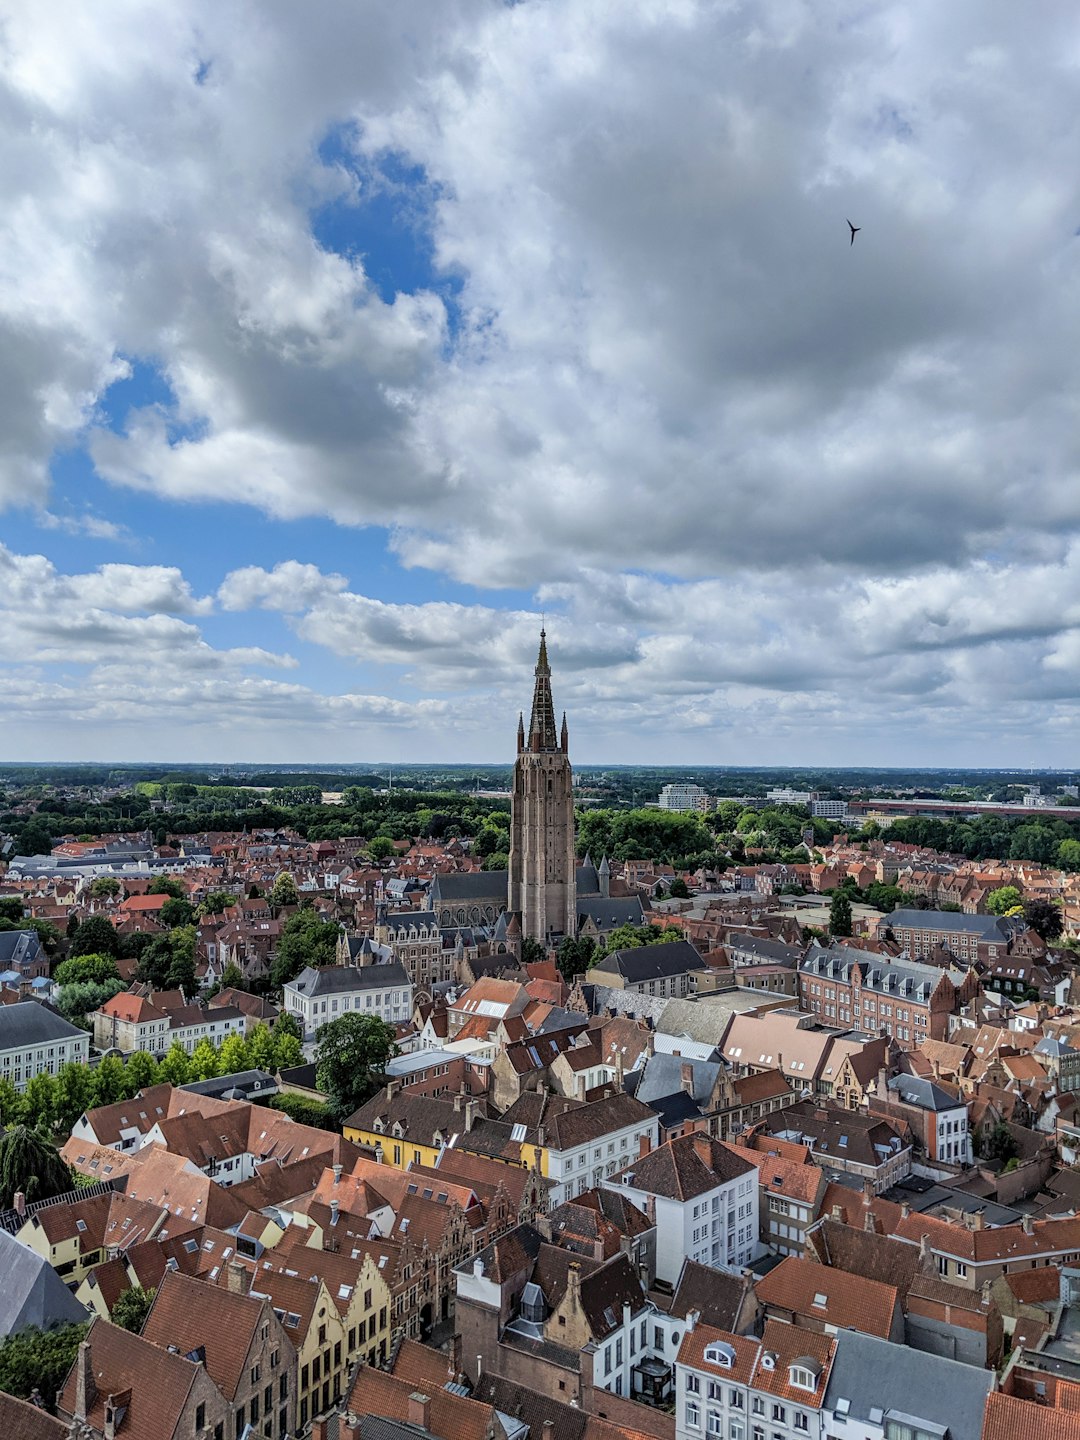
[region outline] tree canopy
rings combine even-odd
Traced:
[[[271,969],[271,980],[274,986],[281,986],[293,979],[308,965],[317,966],[331,964],[335,962],[340,931],[335,923],[323,920],[314,909],[305,908],[298,911],[287,920],[278,941]]]
[[[73,1187],[71,1172],[53,1146],[24,1124],[18,1124],[6,1132],[0,1140],[0,1209],[11,1208],[16,1194],[21,1192],[29,1204],[69,1192]]]
[[[386,1066],[398,1050],[393,1029],[377,1016],[364,1014],[347,1014],[322,1026],[317,1035],[316,1078],[318,1087],[327,1097],[328,1106],[339,1122],[343,1122],[381,1085]]]

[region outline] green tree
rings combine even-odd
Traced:
[[[594,964],[605,955],[620,950],[654,944],[668,943],[682,938],[682,932],[676,927],[659,927],[647,924],[639,926],[624,924],[613,929],[602,941],[595,951],[591,961]]]
[[[19,896],[0,896],[0,920],[10,921],[17,924],[23,920],[25,914],[23,899]]]
[[[75,1062],[69,1062],[60,1069],[56,1079],[56,1104],[58,1123],[63,1130],[69,1132],[80,1118],[93,1104],[94,1090],[93,1075],[88,1066]]]
[[[86,955],[106,955],[117,957],[120,953],[120,941],[112,924],[104,916],[94,915],[82,922],[70,944],[69,955],[75,957]]]
[[[1008,1126],[1004,1122],[1000,1122],[982,1139],[979,1149],[981,1158],[1005,1164],[1018,1155],[1019,1147]]]
[[[6,1132],[0,1140],[0,1209],[11,1209],[16,1193],[23,1193],[28,1204],[49,1199],[74,1189],[70,1171],[54,1147],[25,1124],[18,1124]]]
[[[276,908],[295,906],[299,903],[299,894],[294,878],[287,872],[281,872],[275,880],[270,895],[270,904]]]
[[[676,876],[671,885],[670,894],[673,898],[677,898],[684,899],[689,898],[690,892],[685,880],[680,876]]]
[[[27,1114],[24,1098],[7,1076],[0,1076],[0,1125],[9,1128],[24,1122]]]
[[[31,1077],[27,1082],[23,1093],[27,1115],[43,1135],[48,1136],[55,1129],[58,1117],[59,1103],[57,1080],[45,1070]]]
[[[183,898],[170,897],[161,908],[160,917],[162,924],[171,930],[191,925],[195,914],[194,908],[189,901]]]
[[[57,999],[57,1007],[65,1017],[75,1024],[82,1023],[86,1015],[96,1010],[115,995],[125,989],[124,983],[118,978],[102,984],[86,983],[65,985],[60,989]]]
[[[129,1094],[134,1095],[159,1082],[159,1065],[153,1055],[146,1051],[136,1051],[128,1058],[126,1066],[126,1087]]]
[[[93,1105],[97,1107],[116,1103],[127,1096],[127,1077],[123,1061],[116,1055],[105,1055],[93,1072]]]
[[[281,1010],[273,1022],[273,1033],[276,1040],[283,1035],[292,1035],[299,1041],[303,1041],[303,1029],[301,1023],[296,1015],[286,1010]]]
[[[394,844],[390,839],[384,836],[376,836],[368,842],[368,851],[370,858],[376,862],[388,858],[394,854]]]
[[[829,927],[829,933],[836,937],[843,937],[852,935],[852,913],[851,902],[844,890],[837,890],[833,894],[830,906]]]
[[[271,982],[276,987],[280,987],[300,974],[305,967],[332,964],[336,959],[340,928],[332,922],[324,921],[312,908],[298,910],[285,924],[277,945],[271,969]]]
[[[237,1074],[251,1068],[247,1043],[242,1035],[233,1034],[226,1037],[221,1046],[218,1055],[219,1073],[223,1075]]]
[[[200,916],[221,914],[227,909],[236,904],[237,897],[230,892],[223,890],[210,891],[197,909]]]
[[[222,989],[234,989],[247,990],[247,983],[243,972],[238,965],[230,961],[223,970],[220,983]]]
[[[191,1056],[190,1065],[190,1081],[198,1081],[207,1080],[217,1077],[220,1073],[218,1052],[208,1039],[204,1038],[198,1042]]]
[[[185,897],[185,889],[182,882],[175,877],[167,876],[163,876],[153,879],[147,893],[155,895],[167,895],[173,898],[181,899]]]
[[[114,1305],[110,1317],[112,1323],[136,1334],[140,1334],[156,1295],[156,1288],[131,1287],[121,1293]]]
[[[275,1096],[270,1102],[271,1107],[286,1114],[299,1123],[326,1130],[335,1130],[334,1119],[326,1104],[308,1097],[286,1092]]]
[[[304,1064],[304,1055],[301,1042],[293,1035],[287,1032],[278,1034],[276,1027],[273,1033],[273,1068],[275,1072],[285,1069],[290,1069],[298,1067]]]
[[[576,976],[585,972],[591,964],[596,946],[593,938],[588,936],[577,938],[566,936],[560,944],[557,954],[557,965],[565,980],[570,981]]]
[[[189,1056],[179,1040],[175,1040],[159,1066],[159,1080],[177,1086],[187,1084],[191,1078]]]
[[[1061,907],[1047,900],[1033,899],[1024,903],[1023,912],[1028,925],[1037,932],[1045,942],[1052,942],[1060,937],[1064,928],[1064,921]]]
[[[110,876],[99,876],[92,881],[90,888],[90,893],[93,898],[102,899],[111,899],[120,894],[122,888],[119,880]]]
[[[273,1071],[275,1049],[273,1037],[267,1026],[260,1022],[253,1027],[247,1038],[247,1048],[250,1068],[268,1071]]]
[[[29,1399],[36,1391],[49,1403],[62,1387],[75,1361],[80,1343],[86,1337],[87,1323],[77,1323],[44,1331],[34,1326],[8,1335],[0,1345],[0,1390],[23,1399]]]
[[[544,946],[533,937],[525,937],[522,942],[521,963],[525,965],[543,962],[546,958],[546,951]]]
[[[52,979],[59,987],[82,983],[94,983],[99,984],[120,979],[115,957],[105,954],[84,954],[66,960],[57,965],[52,973]]]
[[[1065,839],[1060,842],[1058,847],[1057,862],[1061,868],[1073,872],[1080,870],[1080,840],[1072,839]]]
[[[988,912],[995,915],[1002,916],[1022,905],[1022,896],[1020,891],[1016,886],[1009,885],[997,888],[991,891],[987,897],[986,903]]]
[[[328,1106],[340,1124],[344,1122],[381,1084],[389,1060],[398,1052],[393,1029],[375,1015],[347,1014],[322,1026],[317,1035],[316,1074],[318,1088],[327,1096]]]

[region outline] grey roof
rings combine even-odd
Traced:
[[[598,872],[590,857],[586,856],[583,864],[577,868],[575,874],[576,888],[578,896],[598,896],[600,888]]]
[[[923,1002],[927,1001],[947,973],[941,968],[906,960],[895,960],[872,952],[844,946],[821,947],[814,944],[799,966],[801,973],[849,981],[853,967],[859,965],[863,978],[863,987],[902,997],[906,995]]]
[[[707,968],[706,963],[692,944],[684,939],[617,950],[610,953],[592,969],[595,974],[619,974],[628,983],[633,984],[668,978],[691,971],[699,971]]]
[[[397,961],[359,967],[343,966],[306,967],[296,979],[287,986],[307,996],[333,995],[348,992],[409,987],[411,983],[403,966]]]
[[[194,1093],[221,1098],[245,1098],[253,1094],[277,1093],[278,1085],[273,1076],[257,1068],[186,1084],[177,1088]]]
[[[1049,1056],[1062,1056],[1076,1053],[1075,1049],[1065,1041],[1056,1036],[1045,1036],[1035,1048],[1034,1053]]]
[[[725,942],[726,947],[735,954],[748,956],[766,963],[795,967],[804,953],[802,947],[793,946],[777,940],[756,936],[740,936],[733,938],[729,937]]]
[[[693,1070],[693,1099],[700,1104],[709,1098],[718,1077],[726,1068],[721,1063],[691,1059],[657,1052],[649,1058],[634,1091],[636,1099],[651,1105],[655,1100],[679,1094],[682,1089],[682,1065],[690,1065]]]
[[[920,930],[947,931],[970,934],[989,941],[1007,942],[1016,927],[1007,923],[1002,917],[935,910],[899,909],[883,917],[883,923],[891,929],[899,927]]]
[[[707,1002],[683,999],[666,1001],[656,1027],[658,1033],[689,1038],[697,1043],[717,1047],[723,1043],[733,1014],[759,1008],[763,997],[757,992],[738,991],[711,998]]]
[[[938,1112],[951,1110],[963,1107],[965,1102],[953,1097],[931,1081],[914,1075],[902,1074],[893,1077],[888,1082],[888,1089],[896,1094],[903,1103],[925,1110]]]
[[[0,1292],[0,1338],[33,1326],[47,1330],[55,1325],[86,1321],[89,1313],[75,1298],[49,1263],[5,1231],[0,1230],[0,1273],[4,1277]]]
[[[37,958],[41,950],[40,938],[34,929],[24,931],[18,930],[0,932],[0,964],[5,967],[33,963]]]
[[[645,922],[645,911],[639,896],[627,897],[583,897],[579,894],[577,901],[578,920],[591,919],[602,932],[611,930],[625,924],[640,925]]]
[[[839,1331],[823,1408],[834,1413],[841,1398],[849,1402],[848,1419],[864,1425],[880,1424],[885,1417],[909,1422],[913,1419],[956,1440],[980,1440],[986,1399],[997,1383],[993,1372],[853,1331]],[[871,1412],[884,1412],[872,1421]]]
[[[467,903],[498,899],[504,906],[508,895],[508,871],[459,872],[436,875],[432,881],[429,894],[432,905],[460,902]]]
[[[643,995],[620,988],[594,983],[590,978],[582,982],[582,991],[592,1014],[597,1015],[610,1011],[620,1015],[626,1015],[646,1020],[655,1026],[669,1002],[661,997]],[[596,971],[591,969],[589,976],[595,975]]]
[[[433,932],[439,929],[438,917],[432,909],[387,912],[384,922],[392,934],[401,931],[407,931],[415,927],[418,931],[428,931]]]
[[[74,1026],[46,1005],[34,1000],[25,1000],[12,1005],[0,1006],[0,1051],[53,1043],[82,1036],[89,1040],[87,1033]]]

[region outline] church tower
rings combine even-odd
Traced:
[[[575,935],[577,918],[574,816],[571,768],[568,757],[568,731],[564,712],[560,735],[556,730],[545,631],[541,631],[531,716],[527,737],[522,716],[519,720],[513,781],[508,893],[508,909],[521,915],[522,936],[545,943],[554,935]]]

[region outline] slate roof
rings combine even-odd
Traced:
[[[314,997],[388,988],[408,988],[412,983],[400,962],[392,961],[363,967],[331,965],[320,967],[305,967],[298,977],[287,986],[309,997]]]
[[[971,934],[991,943],[1007,943],[1015,928],[1003,922],[1002,917],[935,910],[899,909],[884,917],[884,923],[894,930],[899,928]]]
[[[47,1330],[55,1325],[82,1322],[87,1319],[87,1312],[65,1285],[49,1262],[0,1229],[0,1274],[4,1277],[0,1289],[0,1339],[32,1326]]]
[[[913,1419],[948,1432],[950,1440],[980,1440],[987,1397],[996,1385],[995,1373],[852,1331],[840,1331],[835,1338],[835,1351],[826,1394],[826,1407],[834,1412],[841,1397],[849,1402],[848,1419],[869,1426],[872,1411],[883,1411],[885,1418]]]
[[[86,1032],[72,1025],[49,1007],[36,1001],[28,1000],[0,1007],[0,1051],[33,1047],[69,1040],[75,1037],[86,1036]]]
[[[0,932],[0,965],[7,967],[32,963],[37,957],[41,949],[40,937],[34,929],[24,931],[16,930]]]
[[[432,880],[429,896],[433,909],[437,904],[474,903],[498,898],[504,905],[508,894],[508,871],[445,872],[437,874]]]
[[[613,951],[591,969],[594,974],[618,974],[629,984],[639,984],[707,969],[706,963],[692,944],[685,939]]]
[[[638,926],[645,923],[646,913],[639,896],[627,897],[583,897],[579,894],[577,904],[579,922],[591,918],[602,933],[626,924]]]
[[[924,1110],[938,1112],[964,1108],[964,1102],[952,1096],[930,1080],[905,1074],[892,1077],[887,1083],[888,1089],[898,1099],[908,1105]]]
[[[693,1080],[692,1099],[700,1105],[708,1101],[719,1076],[725,1072],[725,1066],[719,1062],[696,1060],[657,1052],[648,1059],[634,1092],[637,1099],[647,1104],[665,1097],[678,1095],[682,1090],[682,1065],[692,1066]]]

